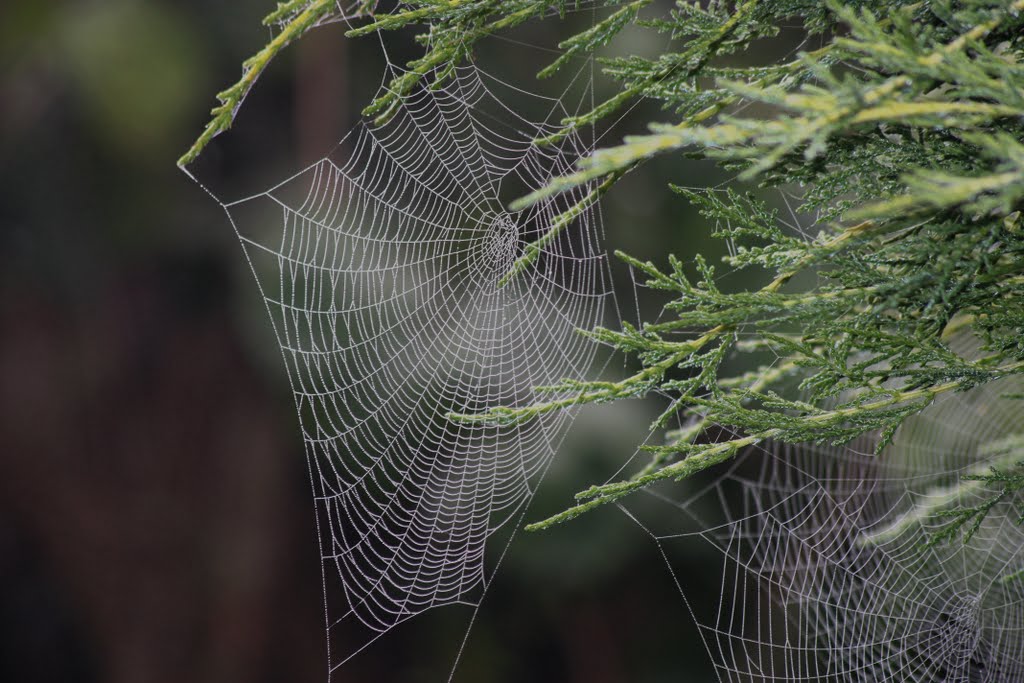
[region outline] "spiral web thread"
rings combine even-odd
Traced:
[[[892,681],[1007,682],[1024,680],[1024,581],[1010,576],[1024,567],[1024,532],[1017,523],[1020,500],[999,503],[970,541],[923,547],[943,520],[933,514],[957,501],[970,507],[993,495],[993,490],[962,476],[987,472],[993,464],[1004,470],[1022,458],[1019,453],[995,457],[986,453],[985,444],[1020,433],[1023,428],[1020,401],[1006,396],[1024,388],[1018,380],[1006,380],[945,398],[903,424],[891,445],[875,456],[876,436],[842,447],[794,447],[771,445],[749,450],[716,481],[694,495],[678,497],[666,489],[653,494],[655,513],[628,503],[623,508],[655,541],[697,626],[720,681]],[[689,593],[677,554],[698,552],[702,544],[721,559],[721,590],[714,606]]]
[[[511,535],[573,416],[557,412],[515,427],[460,423],[448,415],[478,413],[497,406],[524,406],[545,397],[534,389],[567,378],[586,379],[595,355],[595,345],[577,332],[602,324],[611,295],[607,261],[599,243],[602,233],[597,207],[587,209],[545,246],[535,262],[502,287],[498,284],[527,245],[546,234],[554,218],[581,200],[592,188],[586,186],[512,213],[507,203],[565,172],[592,147],[573,135],[557,146],[537,147],[532,140],[554,132],[566,112],[560,100],[528,95],[471,66],[459,67],[441,88],[418,87],[406,98],[393,119],[379,127],[360,123],[331,155],[263,193],[225,205],[265,301],[294,390],[315,498],[326,584],[339,579],[347,606],[329,617],[328,633],[346,623],[346,643],[331,642],[330,671],[395,625],[432,608],[452,604],[478,605],[499,559],[484,552],[496,532]],[[547,119],[534,124],[515,112],[533,109],[547,112]],[[353,620],[364,633],[354,642],[350,635]]]

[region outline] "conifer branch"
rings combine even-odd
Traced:
[[[274,25],[286,20],[278,34],[265,46],[242,64],[243,73],[239,81],[216,95],[220,104],[211,110],[212,118],[188,151],[178,159],[177,164],[182,170],[198,157],[213,138],[230,128],[241,104],[270,62],[288,45],[301,37],[333,12],[337,6],[335,0],[293,0],[279,3],[277,9],[264,18],[264,25]]]
[[[579,405],[658,395],[670,397],[654,428],[679,420],[641,469],[625,480],[587,488],[573,508],[529,528],[542,528],[613,501],[655,482],[689,476],[764,440],[841,443],[876,430],[884,447],[904,420],[944,393],[966,391],[1024,370],[1024,0],[859,0],[855,5],[815,0],[751,0],[681,3],[663,16],[642,18],[656,7],[642,0],[613,2],[593,26],[561,42],[562,52],[540,75],[610,46],[628,25],[671,37],[671,49],[653,58],[615,57],[601,63],[621,89],[588,112],[565,120],[553,139],[607,119],[641,98],[662,104],[671,118],[581,161],[576,170],[517,201],[518,208],[586,183],[597,183],[523,252],[501,283],[523,272],[622,176],[659,155],[682,154],[708,159],[765,187],[803,187],[799,211],[813,219],[817,236],[787,230],[765,203],[743,193],[676,189],[734,248],[726,265],[768,274],[764,285],[740,292],[720,290],[713,265],[698,257],[689,265],[668,254],[661,265],[618,255],[665,297],[665,318],[660,322],[584,331],[594,340],[638,359],[640,370],[618,381],[566,382],[539,388],[546,400],[524,407],[499,407],[480,414],[449,416],[452,420],[510,425]],[[471,60],[476,42],[526,22],[566,15],[570,5],[554,0],[420,0],[374,16],[350,36],[401,29],[415,30],[424,51],[363,111],[380,123],[390,118],[415,86],[441,84],[458,64]],[[227,128],[246,93],[267,64],[284,46],[330,15],[336,3],[295,0],[282,3],[267,19],[283,28],[261,52],[246,62],[242,80],[222,93],[212,121],[180,163],[189,164],[212,137]],[[824,45],[780,63],[757,64],[751,45],[796,22]],[[920,513],[944,518],[969,531],[990,507],[954,509],[943,504]],[[726,361],[750,353],[775,355],[776,361],[737,376],[724,369]],[[964,358],[949,344],[953,329],[977,338],[982,357]],[[998,465],[985,486],[1011,486],[1015,472]],[[710,424],[723,427],[733,437],[710,444],[703,433]]]

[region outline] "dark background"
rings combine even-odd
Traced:
[[[217,204],[173,164],[204,125],[215,92],[237,79],[241,61],[270,38],[258,21],[271,7],[268,1],[8,1],[0,5],[0,573],[0,681],[99,681],[111,683],[317,681],[326,680],[320,570],[308,481],[292,401],[270,328],[230,226]],[[711,681],[710,665],[681,597],[652,541],[617,510],[609,508],[543,534],[519,534],[472,630],[457,681]],[[347,41],[340,26],[328,26],[285,51],[247,101],[235,128],[209,149],[202,170],[232,192],[263,187],[326,153],[348,128],[381,79],[375,40]],[[665,183],[712,184],[722,179],[709,169],[661,161],[623,181],[604,203],[609,245],[648,259],[702,251],[715,261],[723,249]],[[608,478],[644,437],[656,404],[636,403],[585,409],[527,516],[534,520],[567,506],[574,491]],[[463,611],[441,626],[403,628],[335,675],[338,681],[443,681],[469,616]],[[675,566],[691,593],[713,600],[718,583],[717,567],[697,552]],[[555,41],[564,27],[555,21],[524,28],[517,37],[540,43]],[[640,106],[622,125],[623,132],[670,113]],[[658,46],[638,33],[626,33],[618,50],[648,52]],[[504,65],[523,83],[533,67],[509,60]],[[632,306],[629,279],[620,272],[625,308]]]

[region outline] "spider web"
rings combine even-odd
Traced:
[[[578,332],[600,325],[614,306],[598,208],[587,208],[545,245],[531,265],[502,286],[499,282],[531,243],[546,235],[555,218],[584,199],[593,188],[585,185],[515,213],[507,203],[565,173],[594,146],[572,134],[556,145],[538,147],[532,140],[559,131],[567,97],[548,98],[526,93],[470,65],[456,68],[440,86],[416,86],[385,125],[358,124],[331,154],[270,189],[237,201],[223,202],[265,302],[293,387],[316,505],[328,611],[329,668],[331,672],[397,624],[437,607],[455,604],[478,606],[511,536],[572,419],[572,410],[511,426],[459,422],[450,415],[479,413],[498,406],[523,406],[561,394],[539,393],[535,388],[590,376],[597,346]],[[333,584],[340,584],[344,606],[335,607],[330,596]],[[544,112],[536,123],[519,114],[525,111]],[[344,638],[331,637],[344,624]]]
[[[943,398],[902,425],[891,444],[876,456],[877,435],[866,437],[845,447],[769,445],[748,450],[726,472],[695,493],[679,495],[678,488],[657,490],[642,504],[628,502],[620,507],[654,540],[698,629],[720,681],[898,681],[1003,682],[1024,680],[1024,582],[1011,576],[1024,566],[1024,532],[1017,523],[1019,499],[997,504],[970,541],[927,546],[932,534],[948,521],[934,515],[957,504],[972,506],[993,495],[993,491],[963,476],[988,472],[991,465],[1006,468],[1021,457],[992,456],[985,445],[1021,432],[1020,400],[1006,396],[1024,388],[1019,380],[1009,379]],[[680,558],[710,549],[721,561],[718,599],[707,603],[689,592]],[[961,353],[974,354],[977,346],[963,338],[953,344]]]

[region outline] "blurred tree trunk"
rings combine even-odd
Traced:
[[[256,371],[248,364],[223,307],[189,312],[169,291],[167,273],[146,273],[121,282],[97,300],[89,314],[72,320],[61,307],[33,296],[6,300],[0,308],[0,376],[0,519],[8,519],[36,541],[50,576],[62,583],[92,643],[100,680],[119,683],[236,682],[323,679],[323,631],[318,598],[320,581],[302,455],[284,444],[293,442]]]

